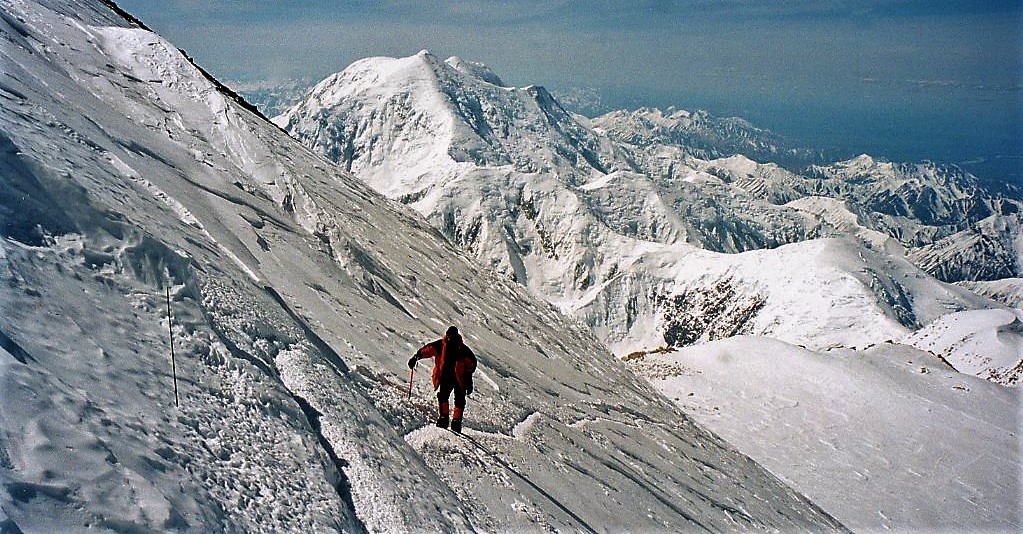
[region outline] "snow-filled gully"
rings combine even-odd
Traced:
[[[371,480],[376,477],[372,469],[362,466],[352,449],[338,443],[340,434],[325,429],[321,420],[327,407],[323,406],[326,398],[333,397],[338,404],[345,406],[366,406],[372,404],[353,388],[336,388],[344,392],[345,396],[327,394],[313,383],[307,371],[325,365],[336,379],[327,382],[336,384],[346,382],[349,370],[340,356],[312,330],[303,318],[293,311],[281,295],[270,286],[263,286],[265,293],[274,306],[284,313],[278,320],[289,319],[305,339],[294,339],[288,348],[281,350],[272,359],[272,369],[263,367],[271,376],[277,376],[286,391],[302,410],[309,426],[321,447],[332,462],[335,473],[327,472],[327,481],[350,510],[357,528],[363,531],[381,531],[386,525],[373,520],[384,516],[391,525],[400,520],[394,507],[386,508],[387,500],[365,488],[376,486]],[[237,357],[256,362],[262,360],[235,347],[232,351]],[[264,309],[261,314],[264,318],[275,316],[272,311]],[[216,330],[216,317],[212,315],[208,318]],[[380,497],[378,504],[371,504],[375,497]],[[280,330],[286,331],[289,327],[281,325]],[[331,420],[338,420],[336,415]]]
[[[320,421],[321,414],[301,396],[292,393],[292,397],[300,406],[317,438],[321,446],[326,452],[337,472],[339,478],[335,481],[328,480],[334,488],[340,498],[351,510],[356,511],[356,506],[352,494],[351,483],[343,469],[349,465],[347,461],[339,458],[331,443],[323,433]],[[363,532],[368,532],[365,525],[359,518],[357,513],[352,519]]]
[[[354,513],[357,509],[352,497],[352,486],[344,470],[350,463],[339,457],[334,447],[322,430],[320,419],[322,414],[304,397],[285,385],[285,389],[299,406],[318,442],[332,462],[337,473],[328,473],[327,481],[335,490],[340,498]],[[266,293],[300,326],[309,340],[338,375],[348,374],[347,368],[337,353],[309,328],[305,321],[292,310],[278,293],[271,287],[265,286]],[[275,364],[272,368],[265,362],[259,358],[240,349],[228,340],[226,336],[220,336],[232,355],[255,365],[272,377],[279,376],[286,384],[288,377],[282,376],[294,368],[287,366],[279,369]],[[353,514],[353,519],[364,533],[367,528],[359,519],[357,514]],[[215,331],[219,331],[214,317],[207,314],[207,319]]]

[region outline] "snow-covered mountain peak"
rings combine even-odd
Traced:
[[[453,56],[444,61],[445,63],[458,71],[475,77],[485,82],[501,87],[506,86],[503,82],[489,67],[482,63],[466,61],[457,56]]]
[[[835,173],[840,174],[850,180],[868,180],[874,182],[883,181],[897,187],[901,180],[895,163],[881,159],[877,159],[867,154],[862,154],[854,158],[834,163],[830,167]]]
[[[442,61],[425,52],[409,58],[374,58],[357,62],[317,86],[305,101],[274,120],[298,138],[358,174],[381,190],[397,196],[402,188],[415,195],[447,182],[451,173],[462,164],[492,167],[510,166],[518,172],[557,172],[566,180],[585,180],[592,172],[605,173],[626,163],[588,129],[580,124],[543,87],[503,88],[499,78],[484,66],[455,58]],[[415,177],[417,185],[394,175]]]
[[[696,112],[680,108],[673,106],[669,106],[666,110],[667,117],[675,119],[680,118],[691,118]],[[656,108],[652,108],[659,112],[661,111]],[[651,109],[649,108],[640,108],[643,109]]]
[[[849,166],[856,166],[862,168],[871,167],[880,162],[870,155],[866,153],[861,154],[846,161]]]
[[[665,110],[652,107],[641,107],[633,111],[625,110],[614,110],[597,118],[599,123],[633,121],[646,124],[660,128],[668,128],[681,124],[688,124],[694,113],[687,110],[670,107]]]
[[[402,86],[426,91],[429,82],[435,80],[434,72],[438,62],[436,57],[424,50],[415,55],[403,58],[377,57],[366,58],[355,62],[343,71],[333,74],[314,86],[311,95],[325,108],[337,105],[353,93],[368,93],[378,95],[384,95],[394,90],[394,86]]]
[[[777,165],[773,163],[759,163],[742,154],[737,154],[726,157],[709,160],[706,162],[709,166],[724,170],[737,177],[741,175],[751,176],[758,175],[770,175],[776,173],[792,175],[793,174],[782,169]]]

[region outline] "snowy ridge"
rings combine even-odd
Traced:
[[[588,326],[619,355],[666,346],[681,346],[738,334],[766,335],[812,348],[857,347],[903,338],[949,312],[990,307],[991,302],[959,287],[945,286],[905,259],[905,249],[958,233],[983,213],[1011,213],[1020,202],[984,193],[970,174],[929,164],[901,165],[863,156],[828,166],[816,165],[807,176],[739,155],[707,160],[694,157],[681,131],[710,120],[696,112],[643,110],[631,115],[624,112],[591,121],[567,113],[542,87],[502,88],[469,70],[453,68],[463,60],[442,61],[423,51],[412,58],[375,58],[361,61],[319,83],[308,99],[274,120],[297,139],[345,167],[379,191],[418,210],[453,243]],[[970,262],[982,264],[991,250],[980,249]]]
[[[769,161],[783,164],[788,168],[802,168],[822,161],[825,155],[808,149],[795,146],[773,133],[755,126],[743,119],[735,117],[715,117],[703,110],[691,111],[673,108],[664,109],[642,108],[634,111],[613,111],[592,119],[592,125],[615,140],[638,147],[655,147],[672,146],[678,148],[685,154],[708,160],[742,154],[759,161]]]
[[[302,147],[224,94],[170,44],[122,19],[100,2],[2,0],[0,99],[0,278],[0,531],[88,530],[337,531],[361,532],[555,530],[844,530],[835,520],[728,445],[700,428],[611,357],[596,339],[508,281],[496,280],[419,219]],[[469,404],[464,439],[428,429],[436,400],[420,373],[408,402],[406,358],[454,322],[480,358],[482,379]],[[175,407],[168,351],[168,326],[172,331],[181,405]]]
[[[964,287],[977,294],[986,297],[1010,307],[1019,309],[1023,309],[1023,279],[1017,278],[1008,278],[999,280],[984,282],[960,282],[956,284]]]

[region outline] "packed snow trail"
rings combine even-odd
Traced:
[[[465,429],[459,432],[433,427],[426,427],[408,434],[405,439],[417,443],[419,447],[425,447],[429,440],[438,441],[445,440],[444,433],[446,432],[468,443],[482,454],[478,459],[494,463],[519,482],[525,485],[542,498],[554,506],[587,532],[593,533],[597,532],[593,527],[549,493],[528,479],[512,466],[503,460],[498,454],[470,435],[477,434],[484,436],[496,436],[493,434]],[[454,446],[459,447],[457,440]],[[536,416],[531,413],[530,417]]]
[[[313,154],[224,93],[173,46],[98,2],[0,0],[0,216],[0,333],[0,527],[20,531],[84,530],[335,531],[360,532],[559,530],[844,530],[835,520],[734,449],[700,428],[611,357],[592,336],[522,291],[474,264],[421,220]],[[404,438],[427,421],[435,399],[419,389],[409,404],[404,386],[407,356],[454,322],[464,333],[486,377],[468,404],[466,426],[496,457],[469,446],[413,445]],[[181,407],[174,408],[167,340],[165,287],[170,286]],[[632,432],[634,421],[643,421],[645,432]],[[514,437],[490,440],[477,432]]]

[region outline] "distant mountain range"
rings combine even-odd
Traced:
[[[830,164],[817,163],[824,155],[785,146],[783,140],[740,119],[719,119],[702,112],[646,109],[613,112],[591,119],[568,111],[543,87],[508,88],[485,66],[455,58],[442,60],[425,51],[407,58],[367,58],[316,84],[299,104],[273,120],[306,145],[333,160],[391,198],[414,207],[454,243],[590,327],[620,355],[744,334],[766,335],[817,349],[864,346],[888,340],[911,342],[912,333],[948,313],[999,306],[965,288],[941,283],[1020,277],[1022,262],[1017,240],[1021,202],[1017,195],[988,189],[974,177],[951,165],[889,163],[866,155]],[[990,363],[993,370],[1013,367],[1020,356],[1014,337]],[[955,365],[954,350],[944,356]]]
[[[247,101],[254,106],[266,117],[272,117],[284,112],[299,102],[314,84],[316,80],[303,78],[297,78],[279,82],[258,82],[230,81],[226,83]]]

